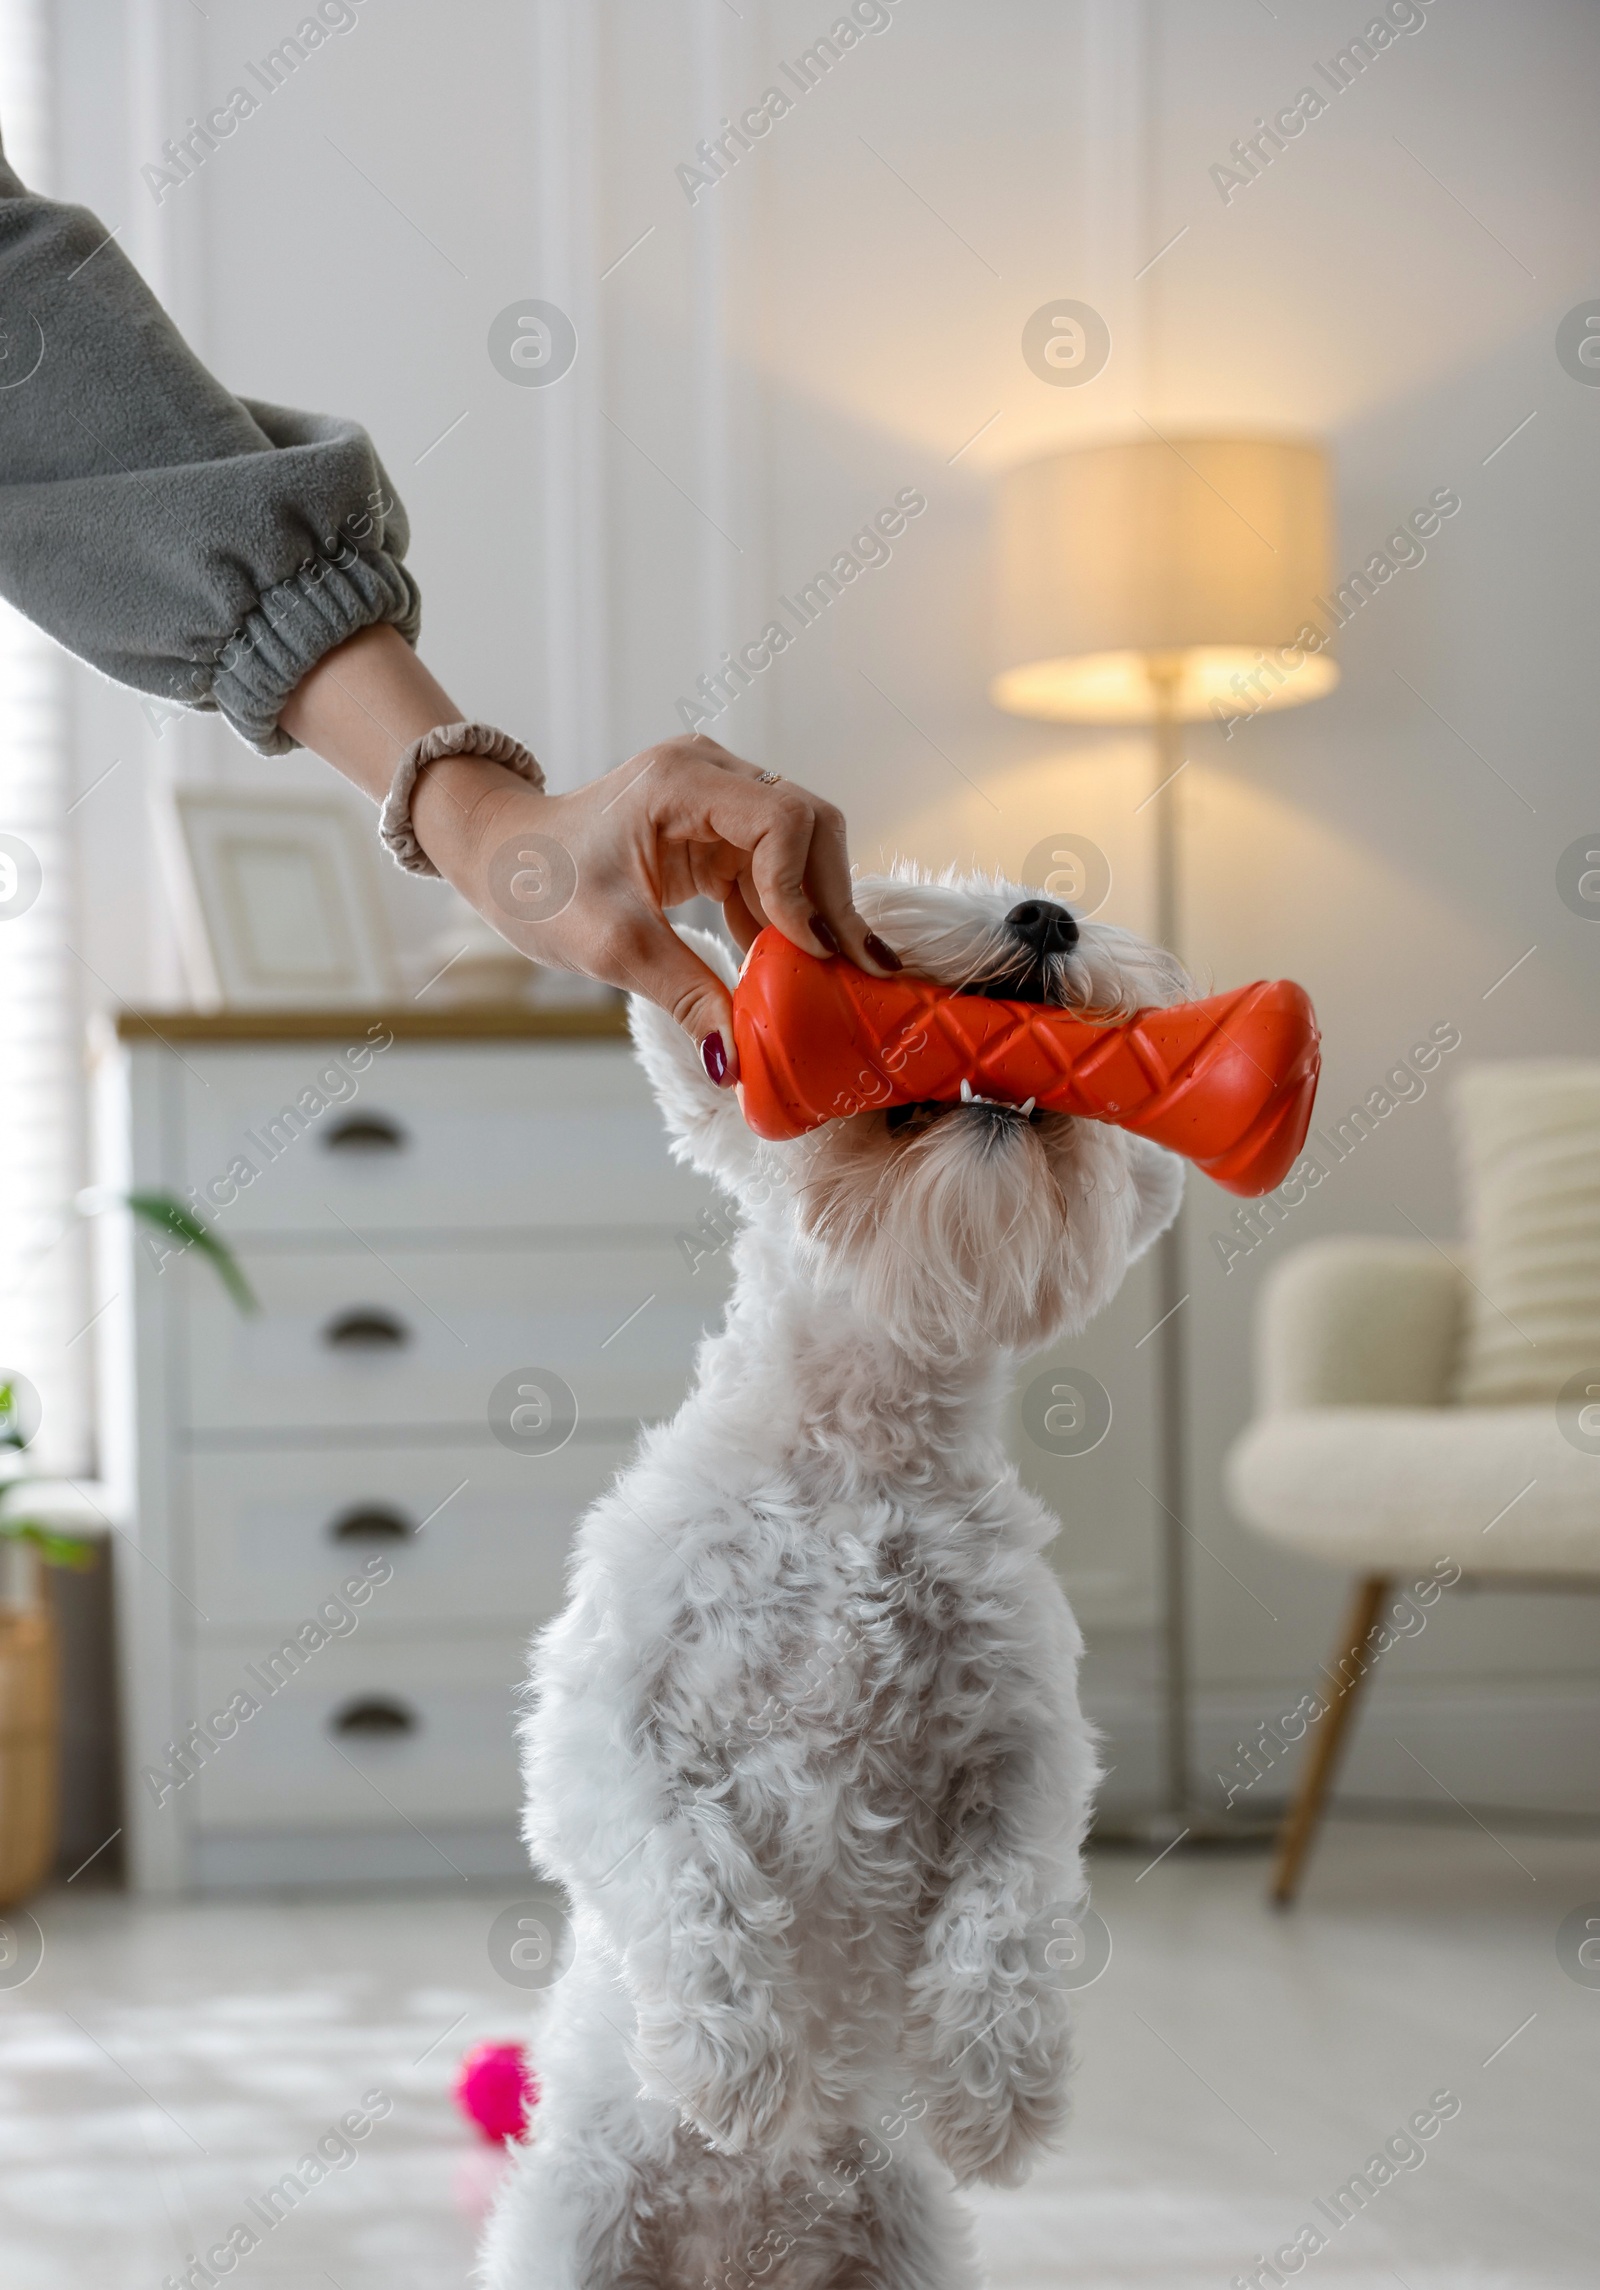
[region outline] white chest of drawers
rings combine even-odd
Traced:
[[[130,1522],[116,1549],[126,1835],[131,1882],[143,1891],[490,1876],[522,1869],[513,1727],[528,1635],[557,1608],[573,1522],[631,1451],[639,1426],[673,1411],[725,1291],[725,1256],[706,1242],[710,1191],[670,1161],[660,1122],[615,1016],[516,1012],[125,1020],[104,1077],[105,1176],[120,1189],[193,1196],[245,1270],[261,1309],[242,1316],[202,1258],[130,1229],[107,1238],[109,1306],[101,1333],[108,1477],[124,1489]]]

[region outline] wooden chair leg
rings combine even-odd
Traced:
[[[1329,1674],[1339,1682],[1339,1691],[1314,1729],[1296,1789],[1280,1828],[1269,1897],[1277,1907],[1288,1907],[1295,1899],[1305,1861],[1319,1826],[1354,1707],[1372,1660],[1361,1651],[1388,1595],[1392,1578],[1371,1574],[1359,1580],[1345,1626],[1336,1647]]]

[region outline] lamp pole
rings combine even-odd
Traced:
[[[1190,1489],[1187,1449],[1187,1360],[1181,1311],[1187,1300],[1180,1216],[1161,1237],[1156,1252],[1158,1327],[1160,1553],[1162,1569],[1162,1805],[1150,1823],[1153,1840],[1167,1846],[1181,1836],[1187,1844],[1250,1843],[1263,1833],[1263,1824],[1230,1820],[1201,1806],[1195,1790],[1190,1737],[1191,1704],[1189,1563],[1186,1545]],[[1179,953],[1181,872],[1176,783],[1185,763],[1178,699],[1182,662],[1169,654],[1148,657],[1154,761],[1154,876],[1155,938],[1160,945]]]
[[[1163,1817],[1175,1835],[1190,1823],[1194,1811],[1189,1736],[1188,1568],[1185,1541],[1188,1490],[1186,1450],[1186,1365],[1180,1309],[1185,1301],[1180,1221],[1176,1218],[1157,1244],[1160,1416],[1159,1484],[1162,1513],[1160,1532],[1163,1584],[1163,1718],[1162,1731]],[[1183,766],[1177,703],[1180,662],[1157,654],[1145,662],[1151,689],[1155,771],[1154,808],[1155,939],[1176,953],[1180,927],[1176,779]]]

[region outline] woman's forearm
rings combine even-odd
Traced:
[[[324,656],[297,687],[281,710],[280,724],[291,736],[316,752],[377,801],[385,797],[396,765],[405,748],[436,726],[461,720],[454,703],[408,644],[392,627],[382,625],[365,628]]]
[[[291,696],[279,719],[284,729],[380,804],[387,795],[399,758],[411,744],[437,726],[462,721],[460,710],[395,628],[383,625],[364,629],[321,659]],[[412,809],[419,842],[442,874],[473,898],[472,866],[482,805],[496,790],[531,792],[514,775],[481,757],[444,758],[428,767],[416,788]]]

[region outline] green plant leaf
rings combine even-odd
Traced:
[[[9,1380],[0,1381],[0,1426],[0,1451],[20,1452],[28,1443],[22,1433],[15,1410],[14,1384]],[[0,1485],[8,1483],[0,1480]],[[17,1476],[26,1476],[25,1472]]]
[[[42,1522],[13,1518],[0,1521],[0,1534],[32,1544],[46,1563],[82,1572],[93,1566],[96,1553],[96,1540],[66,1535]]]
[[[236,1306],[244,1313],[257,1313],[261,1307],[232,1250],[172,1195],[158,1192],[143,1192],[126,1195],[128,1208],[135,1216],[202,1252],[213,1266]]]

